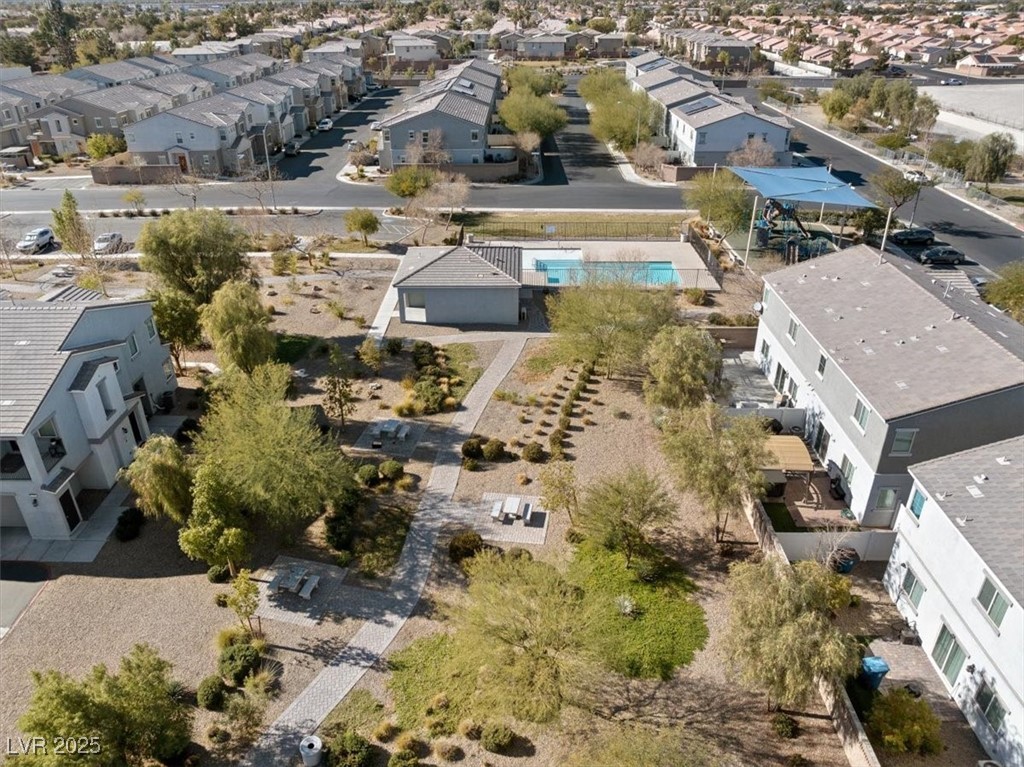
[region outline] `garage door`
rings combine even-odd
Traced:
[[[18,527],[22,528],[27,527],[15,496],[8,494],[4,494],[0,496],[0,527]]]

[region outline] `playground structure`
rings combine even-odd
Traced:
[[[802,235],[808,239],[813,239],[811,235],[799,219],[796,206],[792,204],[784,204],[773,198],[769,197],[765,201],[760,220],[770,229],[774,232],[776,220],[783,224],[783,234],[786,234],[786,222],[792,222]]]

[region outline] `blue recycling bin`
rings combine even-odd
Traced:
[[[882,681],[890,669],[887,663],[881,657],[875,656],[870,656],[862,659],[861,666],[860,681],[866,687],[872,690],[878,690]]]

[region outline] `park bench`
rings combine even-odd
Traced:
[[[310,575],[307,579],[299,594],[300,597],[306,600],[310,599],[313,593],[318,587],[320,576],[316,575]]]

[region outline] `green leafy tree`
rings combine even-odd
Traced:
[[[38,67],[38,54],[29,38],[0,32],[0,63],[7,66],[27,66],[34,69]]]
[[[647,473],[645,469],[634,467],[599,482],[587,493],[580,510],[581,524],[596,535],[607,547],[623,551],[627,570],[634,556],[644,551],[650,534],[657,526],[668,521],[674,514],[675,506],[657,478]]]
[[[517,66],[511,69],[506,76],[507,82],[510,90],[528,91],[537,96],[543,96],[552,92],[559,91],[563,85],[561,76],[555,70],[543,71],[535,67]]]
[[[352,468],[335,445],[325,440],[316,424],[313,409],[291,407],[284,398],[291,379],[291,370],[285,365],[262,365],[249,376],[235,376],[225,384],[226,391],[215,399],[202,421],[202,430],[195,439],[195,451],[201,464],[211,463],[223,477],[227,498],[237,500],[236,508],[248,510],[251,516],[263,518],[275,529],[282,530],[295,523],[308,522],[351,492],[354,485]],[[228,520],[225,527],[233,525],[234,520]]]
[[[651,99],[642,91],[621,91],[611,93],[599,99],[594,103],[591,118],[591,129],[598,139],[612,144],[622,152],[633,150],[637,145],[650,139],[653,134],[652,127],[661,115],[661,105]]]
[[[291,61],[295,63],[301,63],[303,59],[304,49],[301,44],[293,44],[289,49],[288,54]]]
[[[728,582],[730,616],[725,651],[742,682],[766,691],[769,705],[793,706],[805,704],[815,692],[818,678],[836,684],[855,671],[860,658],[856,639],[838,629],[831,620],[837,591],[832,580],[842,578],[817,562],[805,561],[793,566],[769,558],[758,563],[744,562],[731,565]]]
[[[893,688],[880,696],[873,702],[867,723],[868,731],[884,750],[896,754],[910,753],[925,756],[942,752],[943,745],[941,736],[942,724],[927,699],[913,697],[907,689]]]
[[[986,193],[991,182],[999,182],[1006,174],[1013,160],[1016,145],[1009,133],[994,133],[986,136],[976,143],[965,167],[965,176],[968,180],[984,182]]]
[[[54,224],[53,229],[62,246],[66,250],[80,254],[84,257],[91,255],[93,240],[92,233],[84,218],[80,212],[76,198],[70,190],[64,189],[59,208],[51,210]]]
[[[130,189],[123,194],[121,199],[126,204],[132,207],[137,214],[141,214],[146,204],[146,198],[143,192],[137,189]]]
[[[252,619],[259,606],[259,588],[251,577],[251,571],[247,569],[241,569],[235,576],[232,582],[232,589],[227,598],[227,604],[235,613],[243,627],[247,628],[250,634],[255,634]]]
[[[430,188],[435,181],[436,173],[433,169],[417,166],[406,166],[398,169],[388,176],[385,185],[388,191],[398,197],[405,199],[413,198]]]
[[[851,65],[852,46],[848,41],[843,40],[833,49],[831,61],[831,69],[838,71],[844,71],[849,69]]]
[[[250,239],[245,231],[231,222],[222,211],[211,209],[192,210],[178,210],[144,226],[137,243],[142,255],[140,262],[141,268],[154,274],[164,286],[180,290],[190,295],[199,306],[207,304],[220,286],[229,281],[245,281],[251,279],[252,273],[246,253]]]
[[[590,19],[587,23],[587,27],[603,34],[610,34],[616,30],[616,22],[610,18],[601,16],[597,16]]]
[[[988,285],[985,290],[985,299],[990,303],[1008,312],[1018,322],[1024,324],[1024,263],[1017,261],[1003,268],[999,273],[999,278]]]
[[[748,499],[759,497],[766,485],[762,469],[772,457],[767,447],[767,435],[761,419],[749,416],[727,416],[715,403],[706,403],[701,406],[677,412],[664,425],[666,453],[676,472],[676,480],[681,489],[695,493],[713,516],[715,541],[723,540],[732,511],[741,507]]]
[[[782,61],[793,66],[801,61],[802,51],[801,47],[796,41],[789,43],[781,55]]]
[[[344,218],[346,229],[351,232],[358,232],[362,237],[364,246],[368,244],[368,237],[379,231],[380,225],[380,220],[374,212],[365,208],[354,208],[345,214]]]
[[[667,325],[659,331],[646,351],[645,359],[649,376],[643,384],[648,404],[675,410],[694,406],[702,402],[714,388],[716,375],[721,367],[721,352],[719,346],[706,331],[690,325],[681,326]]]
[[[47,8],[40,18],[38,29],[39,36],[47,45],[54,49],[54,61],[57,66],[66,71],[75,67],[77,60],[75,45],[74,30],[77,25],[77,21],[74,15],[65,11],[62,0],[49,0]]]
[[[479,704],[484,710],[507,713],[528,721],[544,722],[554,720],[569,697],[581,667],[581,658],[587,645],[589,624],[582,591],[570,583],[551,565],[524,558],[502,557],[490,551],[483,551],[465,563],[470,580],[465,603],[456,613],[455,622],[459,630],[456,639],[464,665],[480,671]]]
[[[340,418],[343,428],[347,417],[355,411],[357,398],[354,392],[351,379],[331,372],[325,380],[323,408],[328,417]]]
[[[647,290],[638,284],[629,272],[631,265],[623,262],[621,274],[612,275],[585,273],[578,285],[567,287],[546,299],[551,328],[555,335],[553,348],[563,360],[604,361],[608,374],[625,373],[642,368],[645,351],[659,330],[674,319],[676,299],[670,290]]]
[[[933,140],[929,152],[929,158],[941,166],[961,173],[965,172],[967,165],[974,150],[976,142],[969,140],[957,140],[952,138],[944,139]]]
[[[269,318],[266,310],[263,306],[258,291],[251,284],[240,282],[228,282],[219,288],[208,305],[201,309],[201,322],[223,367],[235,366],[247,375],[273,358],[276,348],[275,335],[268,329]]]
[[[577,91],[582,98],[589,103],[594,103],[604,98],[609,94],[614,94],[617,99],[619,93],[628,91],[629,87],[623,72],[609,67],[599,67],[593,69],[581,78],[577,86]]]
[[[823,112],[827,119],[829,124],[842,120],[848,114],[854,103],[854,99],[849,94],[842,90],[835,89],[822,98],[820,104]]]
[[[201,340],[202,336],[199,310],[191,296],[186,292],[172,288],[164,288],[150,294],[149,298],[152,302],[153,317],[162,341],[169,344],[171,353],[176,369],[180,374],[183,370],[182,358],[186,349],[197,346]]]
[[[246,557],[253,538],[247,528],[247,522],[241,511],[242,505],[235,490],[231,487],[215,459],[208,458],[198,464],[192,488],[193,494],[193,509],[187,523],[179,532],[179,546],[184,554],[191,559],[205,562],[210,565],[227,566],[233,576],[237,571],[237,564]]]
[[[896,209],[915,197],[921,189],[921,183],[906,179],[902,173],[893,168],[886,167],[868,177],[869,183],[881,194],[881,201],[885,207]]]
[[[543,137],[552,136],[566,125],[568,119],[566,111],[559,107],[548,96],[536,96],[527,90],[521,90],[510,93],[499,105],[499,116],[506,127],[514,133],[533,132]]]
[[[705,222],[715,227],[723,239],[747,223],[750,216],[750,209],[744,184],[737,176],[723,169],[716,173],[699,173],[694,176],[690,189],[684,192],[684,200],[687,205],[698,210]]]
[[[20,728],[30,737],[38,737],[52,746],[41,753],[20,755],[16,762],[29,767],[58,767],[68,762],[68,754],[54,754],[52,744],[73,734],[98,738],[99,750],[93,755],[90,745],[74,756],[74,763],[94,767],[119,767],[169,759],[180,755],[191,740],[191,709],[174,696],[175,686],[170,676],[171,665],[160,658],[152,647],[139,643],[122,659],[118,673],[113,674],[103,665],[96,666],[80,681],[55,670],[31,673],[35,687],[31,702],[19,721]]]
[[[138,449],[132,462],[120,472],[122,478],[126,481],[136,497],[138,505],[147,515],[156,518],[165,517],[180,525],[184,525],[191,510],[191,474],[186,457],[178,444],[172,437],[165,435],[153,435]]]
[[[550,463],[541,470],[540,475],[541,493],[540,504],[545,509],[556,512],[564,512],[568,515],[570,524],[574,524],[574,515],[578,512],[580,504],[579,497],[579,488],[573,464],[563,460],[558,460]]]

